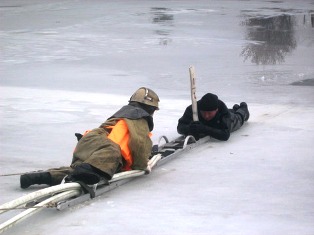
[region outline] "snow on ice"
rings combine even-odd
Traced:
[[[160,110],[154,114],[155,126],[152,139],[156,143],[160,135],[165,135],[170,139],[177,137],[176,125],[184,110],[190,103],[188,67],[193,64],[196,69],[198,99],[207,92],[214,92],[231,107],[234,103],[247,102],[251,113],[249,121],[226,142],[213,140],[156,169],[149,175],[137,179],[94,200],[64,211],[46,209],[11,228],[4,234],[139,234],[276,234],[295,235],[314,234],[314,154],[312,148],[314,141],[314,89],[314,29],[313,2],[309,0],[295,1],[216,1],[184,1],[137,1],[27,0],[1,0],[0,7],[1,66],[0,71],[0,117],[1,175],[45,169],[69,164],[76,141],[74,133],[96,127],[127,102],[131,94],[139,87],[146,86],[157,92],[161,99]],[[36,186],[23,191],[19,186],[19,176],[1,176],[1,204],[41,188]],[[1,218],[1,222],[11,216],[4,214]]]

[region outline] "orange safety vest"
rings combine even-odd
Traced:
[[[127,171],[132,169],[131,167],[133,163],[133,158],[128,144],[130,139],[130,136],[127,124],[125,120],[121,119],[113,126],[106,126],[106,128],[111,129],[112,129],[110,133],[107,137],[120,146],[121,152],[121,154],[125,161],[125,163],[122,169],[123,171]],[[83,136],[87,134],[91,130],[86,130]],[[149,132],[149,137],[151,137],[153,133]]]
[[[130,139],[130,136],[127,124],[123,119],[122,119],[117,122],[115,126],[110,126],[106,128],[113,128],[108,136],[109,140],[110,139],[121,147],[121,154],[125,161],[125,165],[123,166],[123,170],[128,171],[126,170],[131,170],[131,167],[133,163],[133,159],[131,153],[131,151],[128,144]]]

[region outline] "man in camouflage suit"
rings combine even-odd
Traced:
[[[115,173],[126,170],[146,170],[148,161],[151,155],[152,145],[150,134],[154,127],[153,118],[154,112],[159,109],[159,98],[157,94],[149,88],[141,87],[130,97],[129,104],[124,106],[118,111],[98,127],[81,136],[74,151],[71,166],[51,169],[43,172],[32,173],[21,175],[20,180],[21,188],[27,188],[32,185],[37,184],[46,184],[50,186],[60,184],[65,177],[65,182],[75,182],[79,181],[88,184],[93,184],[97,183],[101,180],[110,180]],[[123,132],[125,136],[111,137],[112,132],[118,133],[118,135]],[[121,123],[124,129],[114,130],[121,127]],[[128,140],[123,146],[123,141]]]

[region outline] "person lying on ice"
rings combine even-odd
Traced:
[[[152,149],[152,142],[150,138],[154,125],[153,120],[153,113],[158,110],[159,98],[157,94],[149,88],[141,87],[131,96],[128,105],[124,106],[112,116],[103,123],[99,127],[87,132],[82,136],[76,134],[79,140],[74,151],[71,166],[51,169],[42,172],[30,173],[21,175],[20,180],[20,186],[25,189],[34,184],[46,184],[50,186],[60,184],[65,177],[65,182],[82,182],[86,184],[95,184],[102,180],[110,180],[115,173],[132,169],[137,170],[149,170],[147,165]]]
[[[205,136],[210,136],[216,139],[225,141],[229,139],[230,133],[239,129],[249,118],[249,113],[247,104],[245,102],[241,102],[240,105],[236,104],[233,107],[233,109],[228,109],[224,102],[218,99],[217,95],[210,93],[206,93],[197,103],[198,115],[199,121],[195,122],[194,123],[193,118],[192,105],[188,106],[185,111],[182,117],[178,120],[177,131],[178,133],[186,136],[190,135],[194,136],[197,140]]]

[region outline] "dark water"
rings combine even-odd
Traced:
[[[314,30],[314,14],[310,13],[294,15],[283,13],[276,16],[255,16],[245,13],[246,18],[242,23],[246,29],[245,38],[251,42],[246,45],[241,52],[241,56],[247,61],[259,65],[281,64],[285,62],[286,57],[293,54],[294,50],[297,50],[298,43],[302,43],[302,41],[298,41],[298,38],[303,38],[305,33],[309,33],[308,38],[310,42],[313,46]],[[314,77],[291,83],[293,85],[310,86],[314,86]],[[308,31],[304,30],[308,27]],[[312,58],[308,59],[312,61]]]
[[[234,91],[228,88],[231,84],[239,89],[252,90],[251,85],[281,85],[294,84],[312,86],[314,77],[314,6],[312,1],[199,1],[195,2],[187,1],[164,2],[160,1],[137,2],[127,1],[122,4],[108,1],[92,5],[82,1],[78,6],[67,2],[44,3],[34,0],[34,5],[20,1],[2,1],[0,7],[2,12],[0,31],[2,49],[0,86],[21,86],[53,89],[80,90],[96,92],[119,92],[120,87],[134,89],[140,84],[156,87],[168,95],[171,88],[177,95],[181,92],[185,94],[188,87],[186,80],[188,68],[192,63],[197,68],[198,81],[204,86],[199,89],[203,92],[209,89]]]

